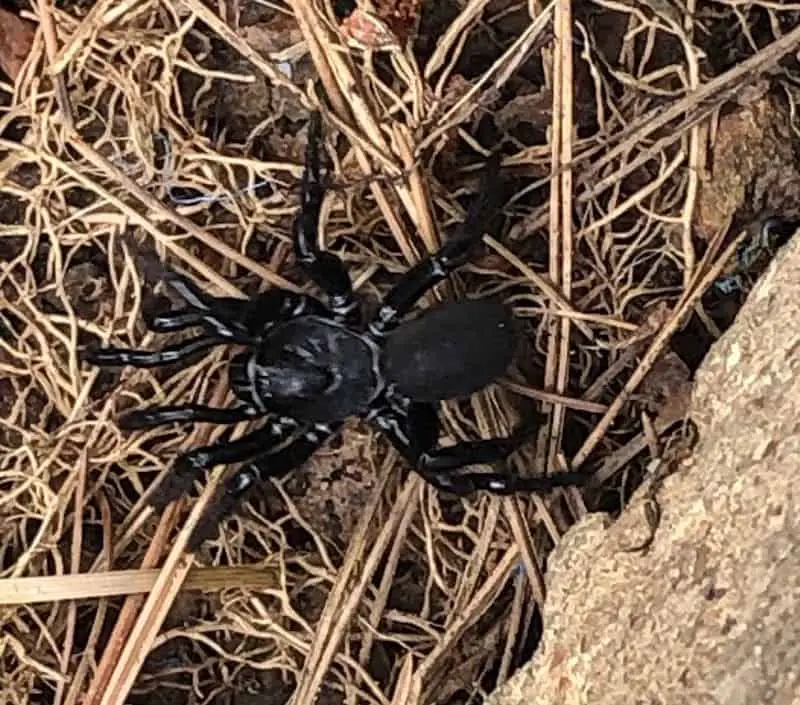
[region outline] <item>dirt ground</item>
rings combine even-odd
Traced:
[[[25,48],[0,59],[0,233],[0,625],[0,703],[218,703],[223,704],[478,703],[532,656],[537,644],[547,555],[568,528],[589,509],[619,512],[654,460],[668,452],[687,412],[693,373],[714,341],[730,326],[754,282],[800,219],[797,110],[800,12],[757,3],[612,4],[597,0],[565,7],[508,0],[244,3],[60,3],[41,14],[21,1],[3,3],[3,11],[40,29],[33,40],[0,14],[0,25]],[[592,487],[532,497],[459,499],[428,488],[367,423],[354,421],[297,470],[260,488],[193,556],[183,557],[186,538],[221,481],[219,469],[197,483],[191,497],[158,514],[147,505],[178,453],[219,438],[224,429],[203,424],[127,432],[115,423],[121,412],[152,403],[232,403],[226,380],[230,348],[218,348],[185,369],[97,371],[81,361],[80,350],[103,344],[154,349],[188,336],[147,332],[141,311],[164,301],[153,254],[218,296],[245,296],[279,285],[313,290],[294,261],[291,239],[311,107],[322,107],[330,179],[320,227],[323,245],[341,256],[368,311],[407,268],[452,235],[478,192],[480,169],[491,151],[501,151],[506,204],[474,260],[425,301],[499,295],[524,323],[516,362],[506,378],[470,399],[442,403],[443,443],[504,434],[534,409],[546,415],[539,435],[507,463],[507,471],[531,475],[568,466],[594,476]],[[134,591],[127,573],[69,582],[69,573],[124,571],[147,581],[155,567],[161,577]]]

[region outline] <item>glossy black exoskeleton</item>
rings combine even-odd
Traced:
[[[461,231],[434,254],[410,269],[387,295],[374,318],[364,325],[347,270],[335,254],[319,249],[317,228],[324,192],[318,115],[311,117],[300,211],[294,223],[295,251],[298,262],[325,293],[328,301],[280,289],[271,289],[250,300],[209,296],[186,277],[170,271],[164,277],[185,303],[184,308],[146,317],[149,329],[159,333],[198,327],[203,331],[198,336],[155,352],[111,348],[88,351],[84,357],[93,365],[151,367],[169,364],[188,366],[205,350],[226,343],[246,347],[231,360],[228,380],[240,404],[232,408],[213,408],[195,404],[146,408],[130,412],[120,419],[121,428],[140,429],[175,422],[207,422],[225,425],[259,417],[267,421],[241,438],[189,451],[177,458],[174,469],[153,501],[159,509],[187,491],[201,471],[219,464],[246,463],[228,479],[216,505],[195,537],[195,543],[208,536],[222,517],[230,513],[253,486],[269,477],[281,476],[306,461],[350,416],[362,417],[379,427],[414,470],[435,487],[461,495],[483,489],[499,494],[548,490],[555,487],[582,484],[584,477],[576,473],[560,473],[545,477],[520,477],[498,472],[480,473],[460,470],[466,465],[495,462],[509,455],[528,438],[525,427],[509,437],[467,442],[439,448],[438,401],[469,396],[503,375],[513,358],[516,325],[511,310],[500,302],[483,299],[438,305],[412,318],[406,318],[424,293],[467,261],[493,211],[498,209],[496,179],[500,160],[491,160],[481,192],[470,208]]]

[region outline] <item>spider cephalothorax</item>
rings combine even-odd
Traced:
[[[209,296],[185,276],[168,271],[166,281],[185,302],[184,308],[146,317],[149,329],[159,333],[198,327],[202,332],[198,336],[155,352],[111,348],[91,350],[84,356],[91,364],[154,367],[169,364],[191,364],[202,350],[226,343],[246,347],[229,362],[229,383],[240,404],[232,408],[215,408],[194,404],[154,407],[133,411],[120,418],[122,428],[138,429],[176,422],[203,422],[230,424],[250,419],[264,419],[264,423],[240,438],[189,451],[180,456],[153,502],[159,509],[188,490],[201,471],[219,464],[246,463],[228,479],[215,509],[194,541],[201,540],[260,481],[283,475],[308,459],[351,416],[361,416],[380,428],[414,470],[435,487],[462,495],[479,489],[504,494],[520,491],[544,491],[559,486],[582,484],[584,477],[575,473],[560,473],[545,477],[520,477],[508,474],[461,471],[467,465],[498,461],[517,449],[528,436],[522,429],[508,437],[467,442],[438,448],[439,424],[435,402],[468,396],[500,378],[512,361],[516,322],[509,308],[495,300],[479,299],[438,305],[409,320],[405,318],[425,292],[466,262],[496,204],[494,181],[499,162],[492,159],[484,187],[470,208],[461,231],[434,254],[410,269],[388,293],[372,320],[363,325],[348,273],[338,256],[319,249],[317,228],[324,191],[320,149],[320,119],[315,113],[310,125],[300,211],[294,223],[295,252],[298,262],[327,296],[327,302],[305,294],[273,288],[249,300]]]

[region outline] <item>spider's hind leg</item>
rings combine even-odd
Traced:
[[[457,472],[466,466],[477,464],[490,464],[504,459],[520,448],[530,437],[531,427],[525,424],[510,436],[483,440],[464,442],[446,447],[437,447],[439,426],[435,408],[430,404],[414,403],[405,414],[388,410],[378,415],[377,423],[400,453],[425,480],[439,490],[461,495],[468,495],[480,490],[502,495],[507,495],[519,492],[544,492],[559,487],[585,485],[589,478],[584,474],[569,472],[557,473],[547,476],[523,477],[507,473]]]
[[[480,490],[500,495],[509,495],[517,493],[544,492],[560,487],[585,485],[589,478],[584,474],[573,472],[561,472],[539,477],[526,477],[505,473],[456,472],[463,467],[475,464],[489,464],[506,458],[523,445],[525,439],[514,436],[460,443],[453,446],[434,449],[420,456],[416,470],[425,480],[440,490],[462,495],[468,495]]]
[[[302,179],[300,210],[294,221],[293,228],[295,253],[298,263],[305,269],[312,280],[325,292],[329,299],[329,306],[335,317],[343,321],[351,321],[357,316],[358,308],[353,292],[351,278],[342,260],[332,252],[321,250],[318,242],[320,214],[325,191],[321,153],[322,131],[320,113],[314,112],[311,116],[308,133],[305,168]]]
[[[502,184],[498,177],[501,160],[499,153],[494,153],[488,160],[478,196],[471,204],[459,232],[437,251],[411,268],[388,293],[370,327],[373,334],[381,336],[397,325],[427,291],[446,278],[458,268],[467,262],[474,248],[478,244],[501,205],[503,192]]]

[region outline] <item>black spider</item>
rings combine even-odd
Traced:
[[[193,547],[210,535],[221,518],[232,512],[248,490],[269,477],[281,476],[304,463],[350,416],[360,416],[377,425],[416,472],[435,487],[462,495],[481,489],[501,494],[583,484],[585,476],[573,472],[533,478],[497,473],[455,472],[466,465],[498,462],[523,444],[532,429],[523,426],[509,437],[467,442],[438,448],[439,425],[437,401],[465,397],[489,385],[508,369],[515,346],[515,321],[509,307],[487,298],[438,305],[407,321],[406,317],[425,292],[467,261],[469,253],[480,240],[498,192],[490,182],[496,179],[500,160],[492,159],[481,194],[470,208],[462,230],[433,255],[411,268],[389,292],[374,318],[366,325],[359,325],[360,311],[344,263],[337,256],[318,247],[318,222],[324,191],[320,153],[321,121],[316,113],[310,124],[300,211],[293,226],[297,261],[327,296],[327,304],[309,295],[272,288],[250,300],[210,296],[182,275],[169,271],[164,278],[186,303],[182,309],[145,316],[149,329],[161,333],[200,326],[201,335],[155,352],[114,348],[89,350],[84,359],[97,366],[154,367],[169,364],[190,365],[202,351],[224,343],[246,346],[230,363],[228,381],[240,404],[233,408],[215,408],[194,404],[146,408],[125,414],[119,421],[123,429],[141,429],[174,422],[209,422],[223,425],[264,417],[268,422],[238,439],[191,450],[177,457],[174,468],[152,503],[159,509],[189,490],[200,472],[220,464],[247,463],[227,480],[221,495],[193,539]]]

